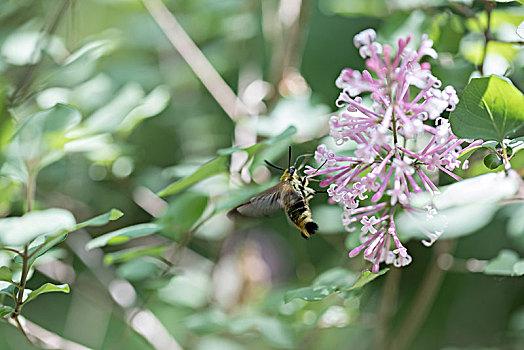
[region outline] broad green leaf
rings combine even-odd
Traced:
[[[524,260],[520,260],[520,261],[514,264],[513,266],[513,270],[515,274],[515,275],[520,276],[524,275]]]
[[[524,204],[522,204],[510,215],[507,226],[507,231],[510,237],[512,237],[518,241],[524,247]]]
[[[38,236],[46,235],[55,233],[61,230],[72,228],[75,224],[75,220],[72,214],[67,210],[55,208],[39,211],[32,211],[20,217],[11,217],[0,219],[0,243],[9,246],[21,246],[30,242]]]
[[[483,272],[489,275],[495,275],[516,276],[517,274],[514,269],[514,265],[520,262],[518,254],[511,250],[505,249],[500,251],[497,257],[489,261],[484,267]],[[521,268],[520,264],[516,267],[520,272]]]
[[[144,97],[145,93],[141,85],[136,82],[129,82],[118,91],[111,101],[110,101],[87,118],[82,125],[86,128],[85,132],[89,134],[93,133],[108,132],[115,132],[122,122],[129,113],[140,104]]]
[[[354,273],[346,269],[338,267],[336,267],[326,271],[322,273],[311,283],[315,286],[330,286],[335,288],[335,290],[340,290],[345,289],[352,285],[357,279],[357,275]]]
[[[140,123],[143,119],[154,117],[163,111],[167,106],[170,99],[170,95],[168,87],[163,85],[158,86],[145,97],[142,102],[129,113],[126,116],[122,122],[118,127],[117,131],[124,133],[128,133],[132,131],[136,125]]]
[[[0,281],[4,281],[11,282],[12,280],[12,274],[10,270],[7,266],[3,266],[1,267],[0,268]]]
[[[0,282],[0,295],[6,295],[8,296],[14,300],[16,298],[15,293],[15,286],[11,284],[8,284],[8,282]],[[3,285],[3,289],[2,287]]]
[[[319,301],[334,293],[338,293],[352,291],[359,289],[376,278],[386,273],[389,269],[383,269],[376,274],[366,271],[357,278],[356,274],[348,270],[341,268],[335,268],[325,272],[317,277],[311,286],[288,291],[284,295],[285,304],[294,299],[302,299],[308,301]]]
[[[433,232],[438,231],[443,232],[442,238],[454,238],[474,233],[489,223],[497,211],[501,201],[514,196],[518,191],[520,179],[514,176],[508,176],[503,172],[485,174],[458,182],[441,188],[441,193],[433,197],[426,193],[419,194],[412,197],[410,205],[421,209],[430,204],[435,205],[438,214],[430,218],[427,217],[426,210],[416,213],[403,212],[398,215],[396,222],[403,239],[412,237],[427,238],[422,230]]]
[[[460,138],[474,139],[493,140],[501,142],[509,136],[515,137],[524,136],[524,115],[521,110],[524,110],[524,96],[512,83],[507,80],[494,76],[479,78],[473,78],[460,96],[460,101],[455,110],[450,113],[450,121],[453,133]]]
[[[117,269],[117,275],[121,278],[130,281],[149,280],[155,277],[160,275],[161,270],[157,262],[151,260],[145,257],[141,257],[133,260],[127,261],[120,265]]]
[[[200,310],[208,304],[212,289],[212,283],[209,275],[202,270],[195,270],[192,271],[185,274],[172,277],[166,286],[157,290],[158,296],[164,302],[174,305],[181,305],[195,309]]]
[[[3,305],[1,306],[0,307],[0,318],[10,314],[15,311],[14,310],[12,307]]]
[[[384,274],[388,271],[389,271],[389,268],[386,268],[382,270],[375,274],[369,271],[366,271],[361,274],[357,280],[350,288],[346,289],[346,291],[349,291],[358,289],[369,283],[378,277]]]
[[[264,140],[254,145],[247,147],[234,147],[221,149],[217,151],[217,155],[230,155],[238,151],[246,151],[250,157],[254,155],[257,151],[265,146],[276,144],[278,142],[286,139],[290,137],[295,134],[297,130],[295,126],[290,126],[284,131],[280,134],[270,138]]]
[[[518,25],[516,33],[523,39],[524,39],[524,21],[523,21]],[[517,0],[520,2],[523,4],[524,4],[524,0]]]
[[[256,323],[256,328],[260,333],[265,340],[270,344],[277,347],[290,348],[295,348],[294,343],[293,335],[293,331],[289,325],[278,319],[274,318],[265,317],[259,319]]]
[[[224,330],[228,325],[228,316],[222,311],[218,309],[212,309],[206,311],[195,313],[189,316],[184,319],[184,325],[189,329],[199,334],[215,333]]]
[[[201,181],[210,177],[218,174],[227,172],[227,156],[220,156],[208,162],[201,167],[192,174],[173,183],[162,190],[158,192],[158,196],[163,197],[176,194],[183,191],[188,188]]]
[[[57,104],[53,107],[34,114],[28,117],[22,121],[9,146],[7,152],[7,159],[1,170],[2,174],[26,183],[29,172],[37,170],[60,159],[64,155],[63,146],[68,140],[65,135],[66,132],[78,124],[81,120],[81,114],[73,107],[62,104]]]
[[[112,209],[106,213],[78,224],[72,227],[63,229],[50,235],[46,235],[39,237],[30,244],[29,254],[33,254],[28,261],[30,267],[34,262],[35,260],[60,243],[66,238],[69,233],[88,226],[100,226],[108,223],[108,222],[116,220],[124,214],[117,209]],[[19,256],[15,257],[15,261],[22,262]]]
[[[158,224],[166,228],[163,234],[168,237],[175,239],[192,228],[193,226],[202,215],[207,206],[208,200],[208,196],[193,192],[186,192],[174,198],[169,204],[167,212],[158,220]]]
[[[161,230],[162,226],[152,223],[146,223],[126,227],[100,236],[93,239],[86,244],[86,249],[90,250],[94,248],[101,247],[108,245],[115,245],[124,243],[132,239],[149,235],[157,232]]]
[[[144,247],[133,248],[122,250],[115,252],[106,254],[104,258],[104,263],[107,265],[124,262],[135,259],[139,257],[146,256],[151,256],[158,257],[163,255],[167,248],[167,246],[163,245],[162,246]]]
[[[108,40],[98,40],[89,42],[74,52],[68,57],[64,60],[63,65],[69,65],[76,62],[81,59],[87,56],[93,56],[98,57],[104,54],[110,50],[113,46],[112,42]]]
[[[120,210],[116,209],[111,209],[110,211],[106,213],[90,219],[75,226],[75,230],[78,229],[88,226],[101,226],[106,224],[111,221],[114,221],[118,219],[124,215]]]
[[[40,295],[44,293],[54,292],[58,292],[69,293],[70,289],[68,285],[66,284],[59,285],[55,285],[51,283],[45,283],[45,284],[41,286],[37,289],[32,291],[23,302],[25,304],[33,300]]]
[[[260,150],[270,145],[272,145],[287,138],[296,133],[296,127],[291,126],[283,132],[275,137],[269,138],[261,142],[249,147],[235,147],[222,149],[217,152],[218,157],[205,164],[193,173],[190,175],[175,182],[158,192],[158,196],[163,197],[176,194],[205,179],[214,175],[227,172],[227,167],[228,157],[232,154],[238,151],[246,151],[250,157],[251,157]]]
[[[324,286],[321,285],[317,286],[313,286],[305,287],[288,291],[284,294],[284,298],[285,304],[294,299],[302,299],[306,301],[318,301],[322,300],[330,295],[336,291],[335,287],[331,286]]]
[[[489,154],[484,158],[483,162],[485,166],[489,169],[495,169],[502,165],[503,163],[501,159],[495,154]]]
[[[278,319],[265,316],[255,316],[250,316],[240,317],[229,323],[231,333],[236,334],[244,334],[252,330],[258,331],[266,341],[274,347],[285,348],[297,348],[294,345],[294,334],[292,328]]]

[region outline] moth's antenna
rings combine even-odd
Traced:
[[[289,146],[289,150],[288,163],[288,168],[290,168],[291,164],[291,157],[292,153],[291,146]]]
[[[310,157],[314,155],[312,154],[305,154],[298,156],[295,161],[294,165],[296,168],[296,165],[297,161],[301,158],[305,158],[303,162],[301,164],[297,169],[299,170],[302,169],[305,164]]]
[[[308,177],[314,176],[327,162],[327,158],[318,168],[316,168],[315,172],[312,172],[314,173],[308,175]]]
[[[266,160],[264,160],[266,164],[274,168],[278,169],[282,171],[284,171],[286,170],[282,168],[273,164]]]

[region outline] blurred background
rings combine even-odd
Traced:
[[[507,247],[524,256],[524,222],[511,220],[521,208],[518,204],[494,207],[490,223],[458,239],[442,239],[430,249],[415,241],[406,243],[414,262],[400,271],[394,268],[362,289],[312,302],[299,299],[284,302],[284,292],[328,280],[337,283],[353,279],[369,266],[359,257],[349,260],[346,252],[358,244],[358,233],[347,234],[340,221],[341,208],[327,204],[327,195],[317,195],[310,204],[321,231],[307,242],[281,213],[262,220],[229,221],[225,212],[255,193],[276,184],[279,173],[262,165],[264,158],[285,168],[288,145],[293,145],[293,156],[313,152],[320,143],[331,144],[327,122],[339,92],[334,82],[342,68],[364,69],[364,63],[352,43],[354,35],[367,28],[375,28],[381,41],[394,44],[399,36],[413,35],[416,44],[424,32],[432,38],[440,59],[430,61],[435,75],[446,85],[452,84],[459,93],[482,64],[484,74],[506,74],[520,89],[524,89],[524,53],[521,46],[498,42],[523,40],[514,33],[524,14],[519,2],[500,2],[491,13],[491,31],[494,38],[483,61],[487,1],[278,0],[141,0],[0,0],[0,143],[3,163],[0,180],[0,212],[3,216],[23,214],[26,172],[16,165],[20,156],[10,142],[17,125],[33,114],[61,103],[74,107],[82,118],[33,145],[37,156],[35,209],[64,208],[72,212],[78,222],[118,207],[125,216],[103,227],[78,230],[38,261],[28,287],[48,281],[70,284],[71,294],[47,294],[22,309],[25,318],[66,340],[94,349],[257,349],[280,348],[321,349],[524,349],[524,283],[521,278],[481,274],[483,263]],[[144,223],[160,223],[163,228],[128,242],[86,250],[86,242],[103,233]],[[32,349],[19,331],[6,322],[0,322],[0,349]],[[479,155],[473,157],[465,177],[472,177],[489,171]],[[514,159],[515,167],[524,166],[524,157]],[[450,177],[441,177],[441,186],[451,182]],[[174,181],[190,176],[183,184]]]

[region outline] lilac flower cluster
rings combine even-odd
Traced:
[[[456,179],[461,179],[451,171],[461,166],[461,161],[457,159],[462,151],[462,144],[467,140],[459,139],[452,134],[448,121],[439,116],[446,110],[453,110],[458,102],[457,94],[451,85],[440,90],[441,83],[431,72],[429,63],[420,61],[425,55],[437,59],[437,53],[432,47],[433,42],[424,35],[417,50],[408,48],[411,37],[398,40],[398,50],[394,54],[392,46],[377,44],[375,30],[368,29],[354,36],[354,42],[369,69],[361,72],[347,68],[343,70],[335,83],[342,91],[336,102],[337,107],[344,109],[339,116],[333,116],[330,121],[330,134],[339,146],[352,139],[358,146],[353,156],[339,156],[321,144],[315,153],[315,161],[326,164],[318,171],[309,167],[305,172],[311,176],[324,175],[320,187],[327,187],[330,200],[345,206],[342,221],[348,232],[356,229],[351,225],[358,221],[362,224],[360,239],[362,244],[349,252],[349,256],[354,257],[364,250],[364,257],[374,263],[372,272],[377,273],[381,262],[403,267],[413,260],[398,238],[394,218],[396,209],[415,211],[409,204],[412,194],[421,192],[438,193],[438,188],[426,173],[441,170]],[[425,232],[429,239],[425,244],[430,246],[442,232]],[[359,97],[363,93],[371,93],[368,105]],[[361,207],[359,203],[370,196],[371,204]],[[434,208],[429,208],[428,214],[434,214]],[[467,161],[462,164],[462,168],[467,168]]]

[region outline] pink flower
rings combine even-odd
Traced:
[[[332,116],[329,122],[330,134],[339,146],[351,140],[358,144],[353,156],[339,156],[324,145],[319,145],[314,157],[317,162],[327,162],[319,172],[309,166],[305,173],[324,177],[319,186],[329,186],[328,193],[332,200],[344,206],[343,223],[348,231],[353,231],[355,223],[359,221],[363,224],[360,237],[362,244],[350,251],[349,256],[354,257],[364,250],[364,258],[373,262],[372,272],[377,273],[381,262],[402,266],[409,264],[412,259],[398,238],[394,218],[395,210],[423,211],[409,206],[412,193],[423,192],[438,193],[438,189],[426,172],[442,171],[457,179],[461,179],[451,171],[461,166],[467,167],[467,162],[463,163],[458,159],[464,143],[469,141],[454,137],[448,121],[440,117],[445,110],[453,110],[459,101],[453,86],[446,86],[441,90],[441,82],[431,74],[431,64],[420,60],[428,56],[434,59],[438,57],[431,40],[425,34],[416,50],[407,47],[413,38],[399,39],[397,53],[388,45],[383,46],[375,41],[376,35],[374,29],[368,29],[354,36],[354,43],[362,57],[366,59],[367,70],[360,72],[346,67],[336,80],[336,84],[342,91],[336,101],[336,105],[344,110],[337,116]],[[425,232],[428,239],[422,243],[430,246],[440,235],[442,231],[431,233]],[[370,93],[372,104],[364,103],[361,94]],[[419,146],[422,139],[428,140],[425,145]],[[428,124],[427,120],[435,120],[435,125]],[[360,207],[362,200],[369,204]],[[432,208],[431,215],[435,214]]]

